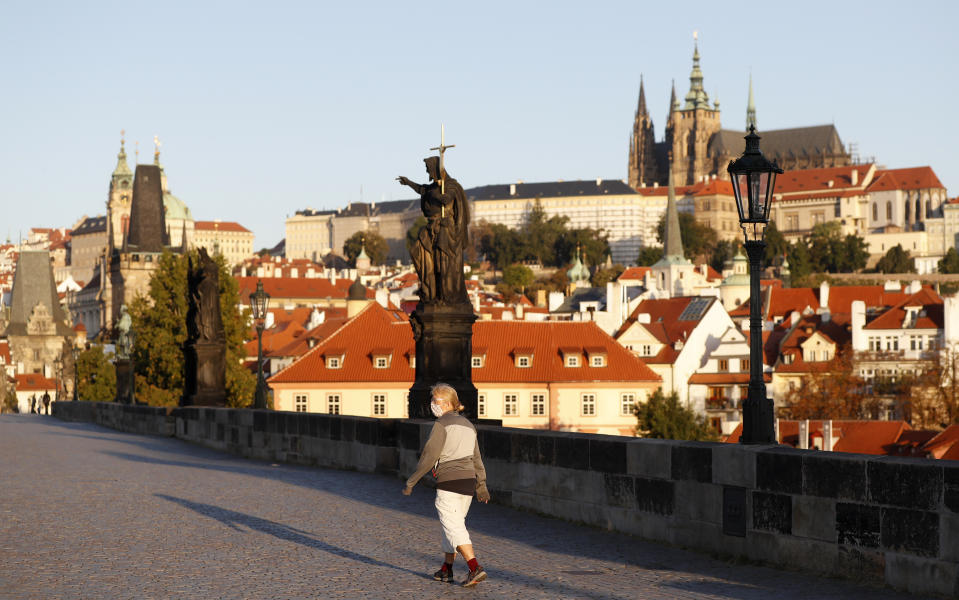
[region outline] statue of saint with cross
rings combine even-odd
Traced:
[[[421,197],[421,209],[427,221],[426,226],[421,229],[416,242],[410,250],[413,263],[420,281],[420,300],[424,303],[434,303],[450,305],[468,303],[463,272],[463,255],[468,242],[468,231],[470,220],[469,209],[464,190],[456,180],[448,176],[444,166],[444,156],[446,149],[453,147],[445,145],[444,133],[441,127],[441,144],[431,150],[438,150],[439,155],[424,159],[430,183],[418,184],[402,176],[396,178],[400,183],[413,189]]]

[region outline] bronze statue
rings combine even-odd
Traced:
[[[448,176],[442,165],[441,157],[432,156],[424,159],[430,183],[420,185],[403,176],[397,178],[401,184],[409,186],[420,195],[422,211],[427,220],[426,226],[421,229],[417,241],[411,249],[411,257],[420,281],[420,300],[425,304],[435,303],[449,305],[468,302],[463,271],[463,255],[468,242],[468,229],[470,221],[469,207],[464,190],[456,180]]]
[[[188,285],[189,291],[189,306],[187,320],[189,339],[204,342],[210,342],[222,340],[224,336],[220,307],[220,302],[218,281],[219,271],[218,265],[208,255],[205,248],[200,248],[198,264],[194,266],[192,258],[189,259]]]

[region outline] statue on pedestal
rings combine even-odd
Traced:
[[[472,325],[476,318],[467,296],[464,274],[464,253],[469,241],[470,210],[464,190],[456,180],[448,176],[444,166],[444,154],[447,148],[441,128],[441,143],[437,148],[439,155],[423,159],[431,182],[420,185],[403,176],[396,178],[400,183],[413,189],[421,197],[421,209],[427,221],[410,251],[420,284],[418,305],[409,318],[416,344],[416,379],[409,395],[409,417],[414,418],[429,418],[430,388],[438,382],[454,386],[469,418],[476,418],[477,391],[471,380],[471,353]]]
[[[183,405],[224,406],[226,401],[225,383],[226,351],[225,337],[220,309],[219,282],[219,266],[209,256],[204,248],[200,248],[197,263],[189,258],[188,283],[188,293],[189,305],[187,315],[188,338],[184,346],[185,369]]]

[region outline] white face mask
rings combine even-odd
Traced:
[[[444,409],[440,405],[431,402],[430,406],[431,410],[435,417],[439,418],[445,413]]]

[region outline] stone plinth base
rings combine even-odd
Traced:
[[[115,401],[119,403],[133,403],[133,398],[132,388],[133,368],[132,361],[128,359],[116,359],[115,363],[116,375],[116,394]]]
[[[465,407],[463,415],[472,420],[477,418],[477,391],[471,380],[472,326],[476,318],[470,303],[454,305],[424,305],[421,301],[410,318],[416,341],[416,377],[409,394],[409,418],[433,418],[430,409],[430,388],[437,383],[446,383],[456,389],[460,401]]]
[[[225,377],[225,342],[206,343],[202,342],[188,342],[184,347],[185,369],[184,394],[181,400],[181,406],[199,405],[204,406],[226,406]]]

